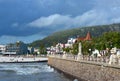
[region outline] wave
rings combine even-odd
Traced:
[[[0,71],[9,72],[13,73],[14,72],[15,73],[16,71],[17,75],[30,75],[38,73],[37,74],[39,73],[46,72],[51,72],[55,71],[46,64],[48,63],[22,63],[24,64],[20,63],[21,64],[17,63],[19,64],[15,63],[17,64],[0,64]]]

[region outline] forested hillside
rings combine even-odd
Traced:
[[[88,31],[91,33],[92,37],[96,37],[101,35],[102,33],[110,31],[120,31],[120,24],[112,24],[108,25],[105,25],[97,26],[83,27],[71,29],[62,31],[56,32],[41,40],[37,40],[30,44],[32,46],[39,47],[40,45],[49,46],[54,45],[59,42],[62,43],[66,43],[68,38],[71,37],[78,37],[76,36],[84,37]]]

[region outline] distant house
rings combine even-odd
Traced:
[[[92,40],[90,32],[88,32],[86,36],[87,37],[79,37],[75,40],[80,41],[91,41]]]
[[[62,54],[63,53],[63,49],[61,48],[64,48],[65,45],[61,43],[59,43],[54,46],[48,47],[46,48],[47,52],[47,54]]]
[[[56,54],[56,47],[52,46],[51,47],[47,47],[47,54]]]
[[[65,48],[69,47],[70,49],[72,47],[74,43],[81,41],[91,41],[92,40],[90,32],[88,32],[86,36],[87,37],[81,37],[73,38],[69,38],[66,44],[65,43]]]
[[[32,47],[28,47],[28,54],[33,54],[34,52],[34,48]]]
[[[0,45],[0,54],[3,54],[4,53],[6,49],[6,45]]]
[[[58,54],[64,53],[63,52],[62,47],[63,49],[64,45],[65,44],[58,43],[55,48],[55,52]]]
[[[79,41],[88,41],[92,40],[90,33],[88,32],[86,36],[87,37],[82,37],[74,38],[70,38],[68,39],[66,44],[63,44],[59,43],[55,45],[57,46],[52,46],[47,48],[47,53],[50,54],[59,54],[64,53],[63,48],[72,48],[74,43],[78,42]]]
[[[40,54],[39,48],[34,48],[34,53],[39,54]]]
[[[69,47],[70,49],[75,42],[76,42],[76,38],[69,38],[66,44],[65,43],[65,48]]]
[[[28,51],[27,47],[26,43],[25,45],[22,41],[18,41],[15,43],[11,43],[6,45],[6,49],[4,53],[2,54],[27,54]]]

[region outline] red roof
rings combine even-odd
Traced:
[[[79,40],[83,41],[85,38],[86,37],[79,37],[77,38],[78,42]]]
[[[87,37],[79,37],[78,36],[77,41],[85,41],[83,40],[87,41],[92,40],[90,33],[88,32],[86,36]]]
[[[91,36],[89,32],[88,32],[85,39],[83,40],[89,40],[87,41],[91,40]]]

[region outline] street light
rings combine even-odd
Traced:
[[[91,50],[90,48],[89,51],[89,59],[90,61]]]

